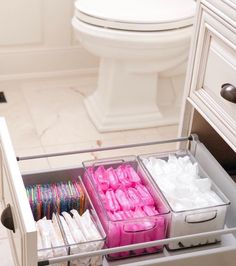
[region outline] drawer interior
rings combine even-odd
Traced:
[[[234,183],[224,170],[206,148],[203,144],[199,142],[200,143],[190,145],[189,149],[196,158],[206,173],[211,176],[213,180],[219,187],[231,202],[230,206],[227,213],[226,220],[226,225],[225,230],[236,226],[236,215],[234,210],[236,209],[236,199],[235,194],[236,188]],[[165,248],[162,253],[156,255],[155,258],[161,260],[165,258],[172,259],[174,260],[175,257],[181,255],[194,256],[200,252],[207,252],[211,250],[215,250],[217,252],[222,249],[229,248],[229,249],[236,245],[236,234],[230,231],[229,233],[225,232],[220,232],[221,237],[222,241],[219,243],[198,247],[189,248],[175,251],[171,251]],[[23,181],[25,186],[40,183],[56,182],[61,181],[66,181],[70,178],[76,178],[79,176],[83,176],[85,170],[81,167],[76,168],[54,170],[45,172],[31,173],[26,173],[22,175]],[[133,258],[122,260],[122,266],[129,263],[147,261],[148,257],[152,258],[152,254],[147,256],[143,256],[138,259]],[[117,262],[108,261],[106,265],[121,265]],[[165,240],[164,244],[168,244],[172,241],[177,241],[173,238]],[[112,253],[112,248],[111,251],[107,250],[106,252],[107,254]],[[196,235],[192,237],[197,237]]]

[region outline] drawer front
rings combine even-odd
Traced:
[[[19,223],[19,217],[18,217],[14,206],[15,206],[14,200],[12,196],[11,195],[11,191],[9,181],[7,177],[8,175],[5,163],[1,161],[1,168],[2,176],[1,174],[2,180],[1,185],[4,193],[3,204],[3,208],[9,207],[11,211],[13,218],[14,228],[15,232],[14,232],[10,230],[9,229],[8,236],[10,235],[10,245],[14,255],[14,258],[16,265],[21,265],[23,262],[22,252],[21,251],[23,246],[22,237],[22,228],[20,228]],[[3,150],[0,150],[1,154],[1,158],[3,158],[2,151]]]
[[[9,229],[9,236],[15,262],[17,266],[32,266],[37,264],[37,238],[35,225],[32,214],[25,191],[24,185],[22,179],[16,160],[10,140],[4,119],[0,117],[0,169],[1,173],[0,178],[0,186],[2,189],[0,194],[4,207],[10,206],[15,232]],[[2,222],[6,217],[2,212]]]
[[[221,95],[222,85],[228,83],[236,87],[236,30],[232,25],[228,24],[219,17],[212,13],[203,6],[202,7],[202,11],[201,18],[198,22],[199,32],[199,36],[195,43],[196,47],[193,62],[191,66],[193,75],[191,76],[190,91],[188,99],[197,110],[236,152],[236,104],[225,99]],[[235,88],[233,93],[236,93]]]
[[[218,106],[217,107],[222,110],[229,119],[232,119],[232,123],[236,123],[236,103],[233,103],[225,99],[221,95],[222,85],[227,83],[235,86],[235,96],[236,94],[236,50],[233,49],[218,38],[216,37],[211,39],[207,58],[206,67],[202,88],[212,99]]]
[[[232,25],[236,25],[236,2],[233,0],[202,0],[202,3],[211,9],[220,16],[224,19],[227,19]]]

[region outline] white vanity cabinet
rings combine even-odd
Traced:
[[[236,35],[235,12],[236,2],[232,0],[203,0],[198,2],[198,11],[195,23],[195,28],[190,55],[185,90],[185,107],[180,128],[182,136],[189,136],[196,131],[200,137],[200,142],[196,136],[192,135],[193,140],[185,139],[181,146],[192,153],[206,173],[229,199],[230,203],[226,218],[226,225],[224,229],[215,231],[160,240],[154,243],[136,244],[138,248],[154,245],[174,243],[191,238],[195,239],[208,236],[221,237],[221,242],[214,244],[174,251],[169,251],[166,247],[162,252],[151,255],[115,261],[109,261],[104,257],[103,262],[104,266],[126,265],[131,266],[157,265],[164,266],[193,266],[197,265],[210,266],[235,265],[236,259],[236,185],[233,180],[215,158],[215,152],[214,148],[218,148],[220,154],[224,154],[224,160],[229,160],[236,170],[235,158],[236,144],[236,104],[220,97],[221,86],[226,83],[236,87]],[[38,264],[37,249],[37,235],[34,220],[25,190],[25,176],[21,175],[4,119],[0,117],[0,198],[4,205],[5,211],[9,217],[8,227],[12,250],[16,265],[23,266],[46,265],[73,259],[79,256],[95,255],[93,252],[61,258],[53,258]],[[121,248],[105,249],[96,252],[102,255],[126,250],[130,247]],[[211,135],[222,143],[224,148],[219,148],[218,142],[211,145],[207,142],[212,139]],[[72,173],[74,169],[58,169],[57,174]],[[83,170],[80,161],[76,171],[82,174]],[[37,173],[44,178],[51,175],[50,173]],[[225,146],[229,152],[230,156],[224,151]],[[204,144],[210,147],[209,151]]]
[[[236,2],[232,0],[223,0],[217,1],[209,0],[203,0],[199,6],[194,38],[191,51],[187,78],[186,82],[185,95],[188,101],[185,116],[183,116],[183,124],[182,131],[185,135],[191,126],[191,116],[188,114],[195,108],[209,123],[227,143],[236,152]]]

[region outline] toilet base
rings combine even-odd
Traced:
[[[93,123],[100,132],[104,132],[122,130],[126,130],[151,127],[174,124],[178,123],[179,110],[178,106],[177,95],[183,88],[174,88],[173,84],[179,84],[179,82],[174,82],[172,73],[167,73],[167,76],[162,77],[147,64],[143,64],[143,61],[133,63],[122,60],[115,60],[106,58],[102,58],[100,63],[97,88],[92,95],[85,98],[84,102],[88,113]]]
[[[94,93],[85,99],[85,105],[91,119],[99,131],[104,132],[109,131],[140,128],[160,126],[178,123],[179,109],[181,99],[179,92],[183,90],[183,84],[178,88],[172,84],[176,76],[185,74],[185,70],[181,66],[186,64],[188,55],[190,40],[192,33],[192,26],[168,30],[148,32],[142,31],[134,31],[116,30],[104,27],[98,27],[92,24],[88,24],[74,17],[72,22],[75,29],[77,38],[88,51],[100,58],[100,62],[97,87]],[[164,82],[161,82],[161,78],[164,78]]]
[[[110,113],[106,114],[102,113],[100,108],[97,104],[95,98],[90,95],[84,102],[88,113],[90,118],[99,132],[107,132],[123,130],[128,130],[146,128],[168,125],[173,125],[178,123],[179,119],[180,108],[176,107],[169,107],[167,106],[162,109],[162,116],[159,112],[155,113],[131,114],[121,114],[119,115]]]

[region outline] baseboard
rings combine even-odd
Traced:
[[[90,54],[81,47],[56,48],[24,49],[13,50],[2,52],[0,52],[0,80],[13,80],[17,79],[38,78],[59,77],[63,76],[84,75],[93,75],[97,74],[98,64],[98,59]]]
[[[44,72],[26,73],[18,74],[0,75],[0,82],[3,81],[21,80],[34,79],[49,79],[62,78],[79,77],[83,77],[87,76],[92,77],[96,77],[98,74],[98,68],[88,68],[84,69],[80,68],[82,69],[72,70],[64,70],[60,71]]]

